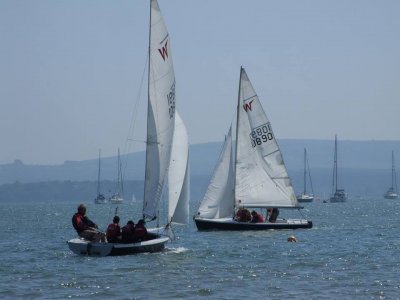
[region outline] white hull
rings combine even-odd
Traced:
[[[107,199],[103,196],[101,196],[103,195],[99,196],[94,200],[95,204],[106,204],[108,203]]]
[[[398,194],[394,192],[387,192],[384,196],[385,199],[398,199]]]
[[[300,202],[312,202],[314,199],[314,197],[310,195],[306,195],[305,194],[297,196],[297,201]]]
[[[110,203],[115,204],[119,204],[123,203],[124,199],[122,197],[118,196],[112,196],[109,201]]]
[[[211,219],[201,218],[194,218],[198,230],[231,230],[235,231],[252,230],[271,230],[294,229],[307,229],[312,228],[312,222],[304,219],[278,219],[275,223],[267,222],[254,223],[248,222],[239,222],[230,218]]]
[[[71,251],[78,255],[101,256],[109,256],[128,255],[147,252],[160,252],[165,248],[165,244],[169,241],[169,237],[163,237],[159,236],[150,240],[134,243],[127,244],[117,243],[110,243],[90,242],[80,238],[76,238],[72,239],[67,242],[69,247]]]

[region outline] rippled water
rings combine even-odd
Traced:
[[[162,253],[100,258],[77,256],[69,251],[66,241],[75,235],[71,227],[71,217],[78,203],[68,204],[0,204],[1,219],[0,248],[1,253],[0,272],[0,299],[30,298],[51,299],[80,298],[111,299],[266,299],[322,299],[400,299],[400,200],[366,199],[351,199],[346,203],[326,204],[319,202],[307,204],[303,214],[314,222],[314,228],[310,230],[253,232],[198,232],[193,222],[186,226],[175,226],[175,233],[179,238]],[[107,205],[88,204],[88,215],[104,228],[114,213],[114,208]],[[124,224],[132,213],[139,217],[141,203],[121,205],[119,213]],[[287,243],[288,235],[295,235],[299,243]]]

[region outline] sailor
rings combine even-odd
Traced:
[[[107,237],[107,241],[113,243],[117,243],[121,241],[121,229],[119,225],[120,218],[118,216],[114,216],[113,221],[113,223],[109,224],[107,230],[106,235]]]
[[[80,237],[90,241],[100,242],[105,242],[105,234],[98,230],[98,226],[86,216],[86,207],[84,204],[80,204],[77,209],[77,213],[73,214],[72,221],[73,226],[77,232]]]
[[[134,222],[131,220],[129,220],[126,225],[122,227],[122,242],[125,243],[130,243],[134,242],[135,226]]]
[[[251,223],[263,223],[264,221],[264,219],[262,215],[254,210],[251,213]]]
[[[140,241],[145,239],[147,235],[147,230],[145,226],[145,221],[142,219],[140,219],[135,227],[135,235],[134,233],[135,240]]]
[[[276,222],[277,218],[279,214],[279,209],[277,208],[272,208],[270,215],[268,220],[270,220],[268,221],[272,223]]]

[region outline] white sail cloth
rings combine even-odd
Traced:
[[[235,200],[237,207],[245,206],[248,207],[292,207],[297,206],[297,200],[279,148],[272,130],[271,125],[262,107],[258,97],[244,69],[242,67],[240,77],[240,81],[238,105],[238,114],[237,143]]]
[[[175,79],[169,35],[156,0],[151,0],[150,32],[149,67],[149,76],[148,81],[149,91],[147,125],[146,169],[145,172],[145,188],[143,208],[143,214],[151,218],[156,216],[159,202],[161,198],[170,160],[175,120]]]
[[[213,174],[206,192],[201,202],[197,215],[198,217],[212,219],[229,217],[233,215],[234,207],[234,173],[232,151],[232,142],[231,127],[225,140],[222,150]]]
[[[178,112],[175,113],[175,129],[174,133],[170,164],[168,172],[168,190],[169,194],[168,211],[168,222],[187,224],[189,219],[190,180],[189,175],[189,166],[188,162],[189,156],[189,147],[187,130]]]

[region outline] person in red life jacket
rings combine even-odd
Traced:
[[[250,222],[251,220],[251,216],[250,212],[246,209],[245,208],[241,208],[237,211],[235,220],[239,222]]]
[[[263,223],[264,221],[264,219],[261,214],[257,212],[254,209],[251,213],[252,219],[251,218],[251,223]]]
[[[134,237],[135,231],[135,226],[133,221],[131,220],[129,220],[126,225],[122,227],[122,242],[125,243],[130,243],[134,242],[135,236]]]
[[[121,241],[121,229],[119,225],[120,218],[118,216],[114,216],[113,221],[113,223],[109,224],[106,233],[107,241],[111,243],[117,243]]]
[[[135,239],[135,241],[141,241],[146,239],[147,234],[147,230],[145,226],[145,221],[142,219],[140,219],[135,227],[134,235]]]
[[[73,214],[72,221],[73,226],[77,232],[80,237],[90,241],[99,242],[105,242],[105,234],[98,230],[98,226],[86,216],[86,207],[84,204],[80,204],[77,209],[77,213]]]

